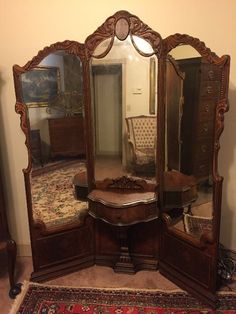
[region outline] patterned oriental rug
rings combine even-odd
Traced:
[[[31,178],[31,188],[32,198],[33,216],[35,221],[43,221],[47,228],[53,227],[64,224],[78,221],[79,223],[81,217],[86,212],[88,207],[87,202],[77,200],[74,194],[73,178],[76,174],[85,170],[85,163],[79,161],[72,164],[62,164],[60,168],[40,174]]]
[[[220,314],[220,313],[231,314],[236,313],[236,292],[219,292],[219,308],[215,311],[207,307],[186,293],[180,290],[166,292],[158,290],[142,290],[120,289],[77,288],[68,287],[50,286],[26,282],[22,292],[17,298],[9,314],[72,314],[82,313],[91,314],[136,314],[140,313],[157,314],[183,314],[190,313],[195,314],[200,313],[211,314],[215,313]]]

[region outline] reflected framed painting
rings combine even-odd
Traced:
[[[22,95],[23,101],[27,106],[31,107],[35,107],[48,106],[48,103],[54,99],[60,92],[60,72],[58,67],[38,67],[26,72],[21,75]]]

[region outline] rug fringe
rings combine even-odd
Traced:
[[[179,288],[173,289],[168,289],[170,290],[164,289],[145,289],[139,288],[119,287],[105,287],[77,286],[57,285],[50,284],[44,283],[29,282],[28,285],[33,286],[38,286],[56,288],[60,288],[79,289],[86,289],[101,290],[105,291],[104,290],[110,291],[108,290],[125,291],[132,291],[151,292],[156,292],[171,293],[175,293],[179,292],[188,294],[187,292]]]
[[[105,290],[110,291],[108,290],[123,291],[132,291],[151,292],[174,293],[183,293],[187,295],[188,294],[186,291],[179,288],[173,289],[157,289],[153,288],[149,289],[136,288],[124,287],[105,287],[77,286],[57,285],[53,284],[41,283],[26,281],[24,281],[22,287],[22,292],[18,295],[14,301],[14,303],[17,301],[20,296],[25,295],[26,291],[29,286],[36,286],[56,288],[80,289],[82,289]],[[220,291],[217,291],[217,295],[236,295],[236,291],[224,290]],[[13,313],[8,313],[11,314]]]
[[[16,298],[15,298],[11,308],[9,314],[17,314],[17,312],[19,308],[19,307],[23,300],[27,291],[28,291],[28,288],[31,283],[30,282],[25,280],[24,282],[23,280],[23,283],[21,287],[21,293],[16,296]]]

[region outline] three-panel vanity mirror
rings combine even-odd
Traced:
[[[220,135],[223,129],[224,114],[228,108],[227,101],[229,70],[229,56],[219,57],[208,49],[203,42],[188,35],[175,34],[164,39],[135,16],[125,11],[120,11],[107,19],[83,44],[73,41],[59,42],[43,49],[23,67],[15,65],[13,69],[16,95],[16,110],[21,116],[21,126],[26,136],[26,146],[28,150],[28,166],[24,170],[34,270],[31,279],[38,281],[96,264],[112,267],[114,271],[132,274],[140,270],[159,271],[171,280],[213,306],[216,304],[218,243],[220,225],[222,178],[218,175],[217,164]]]

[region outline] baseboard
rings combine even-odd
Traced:
[[[30,257],[32,256],[31,245],[29,244],[17,244],[17,256],[26,257]]]

